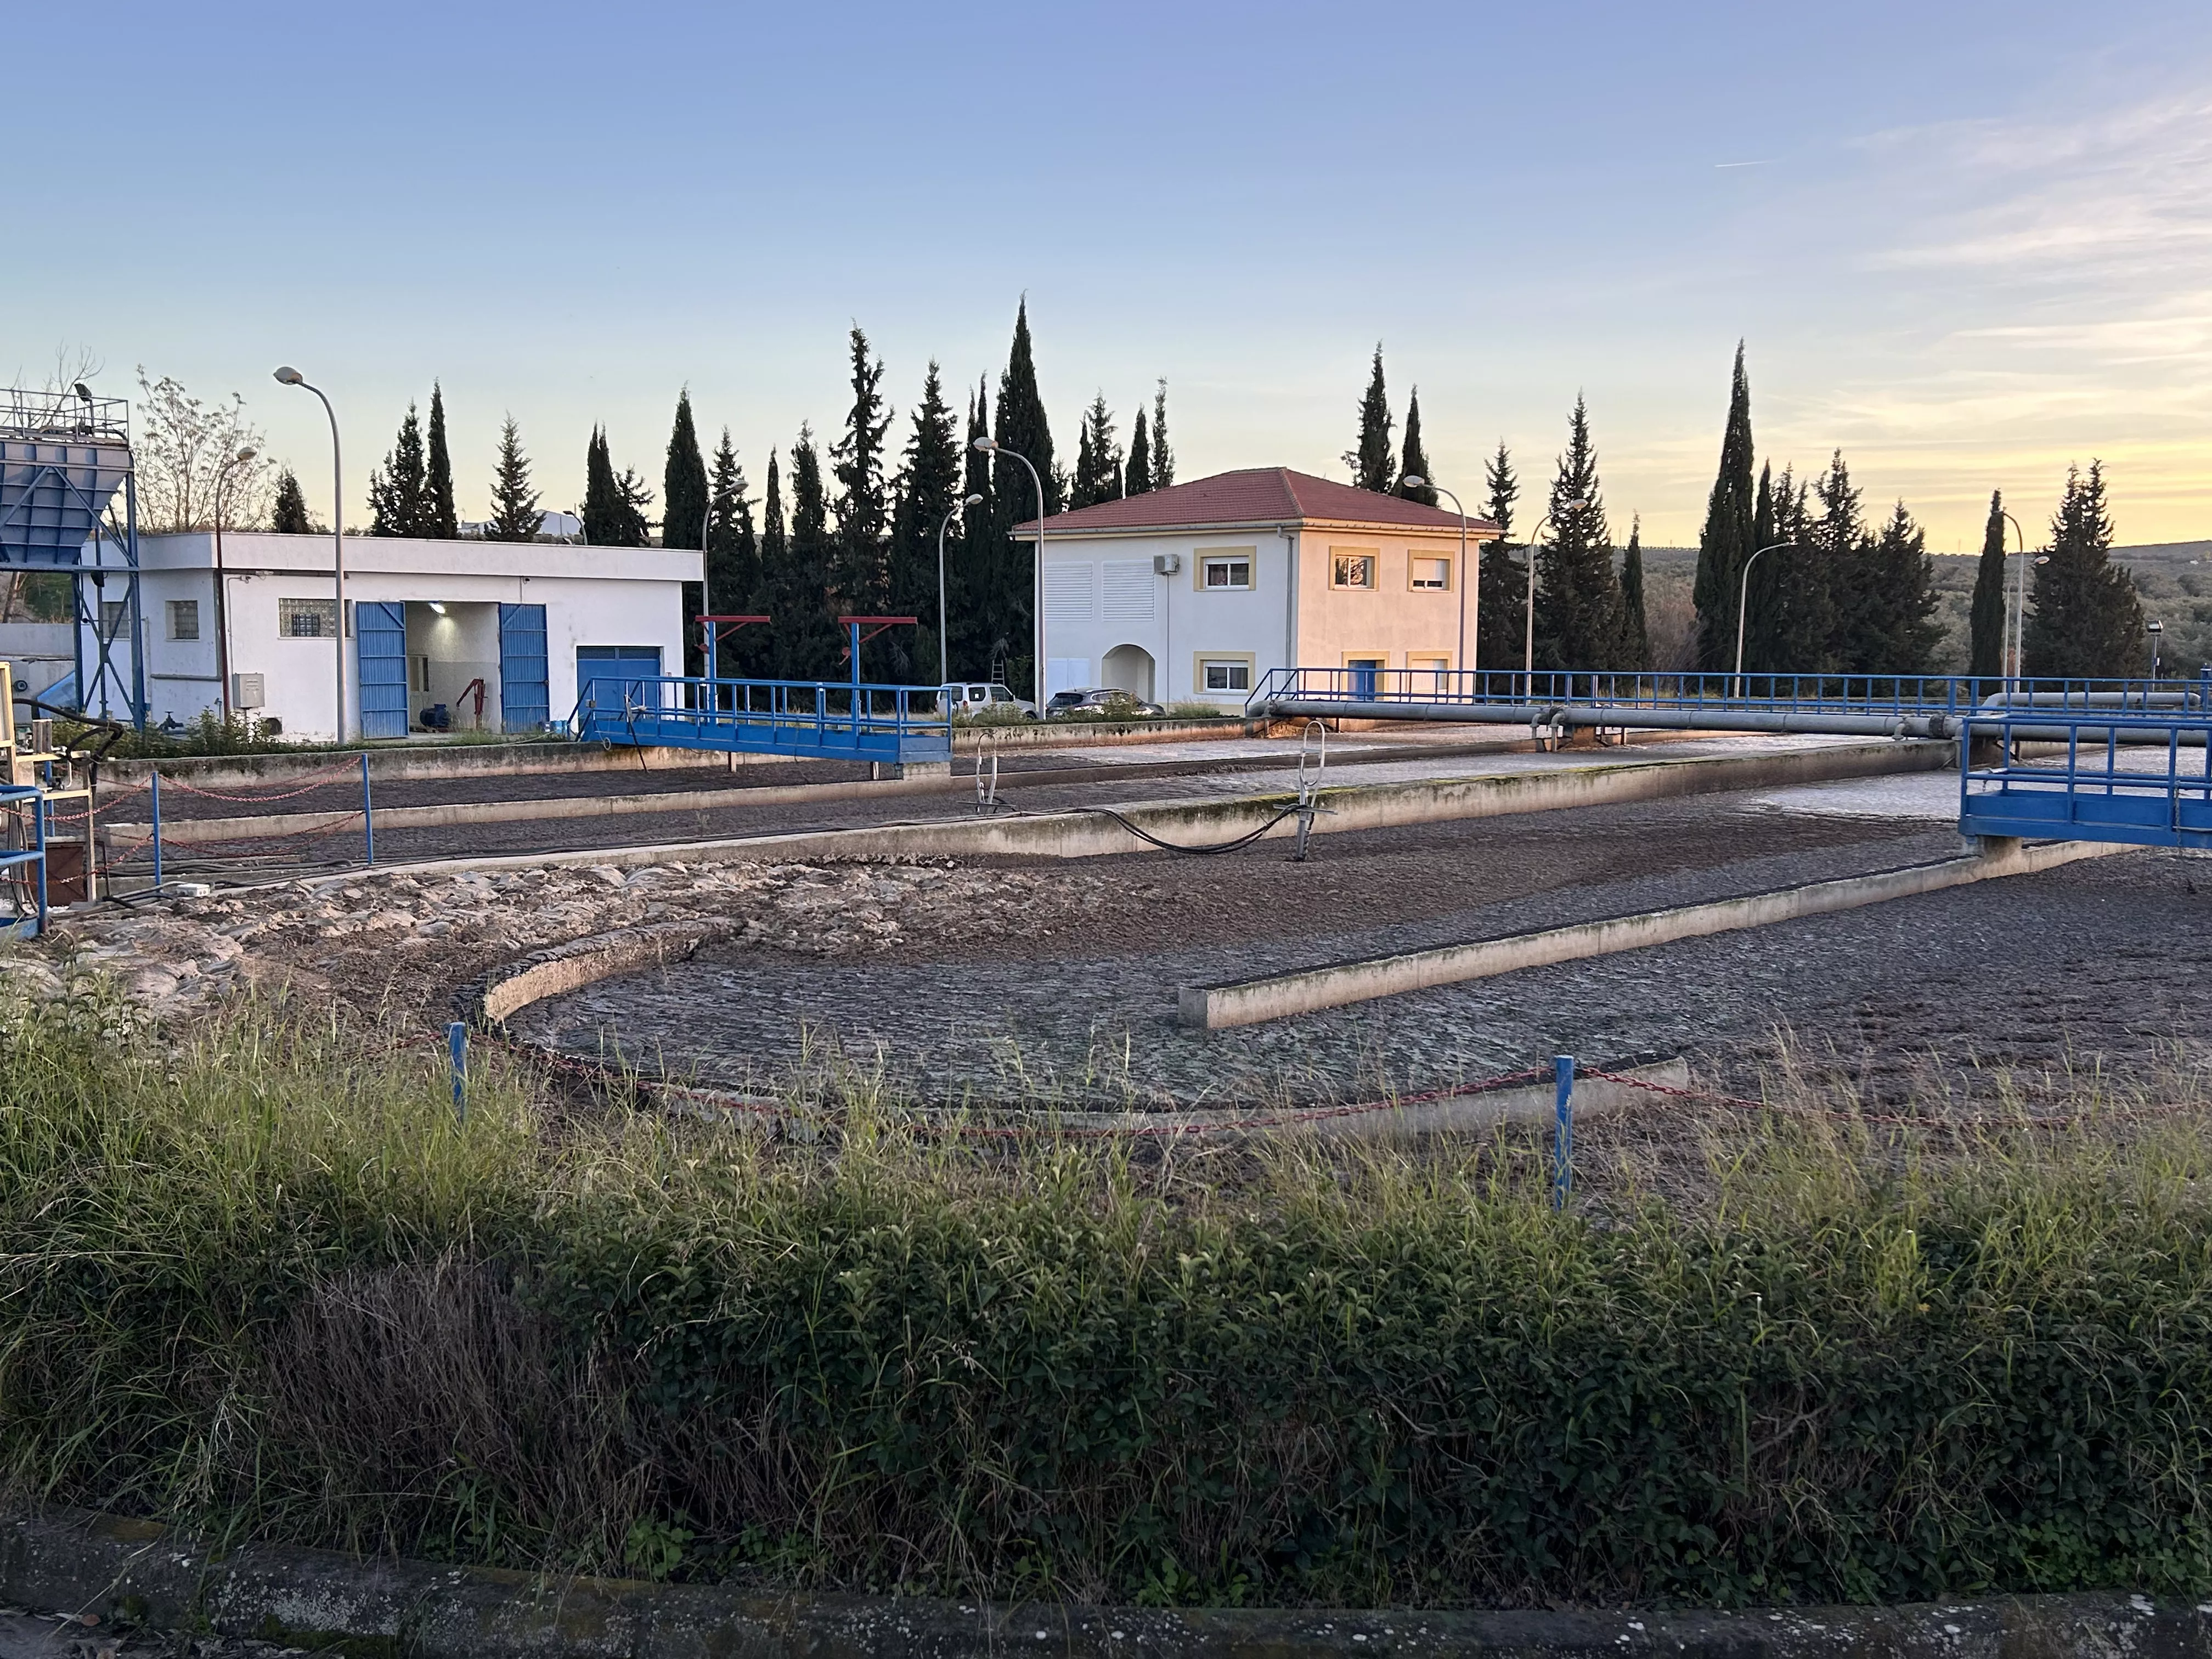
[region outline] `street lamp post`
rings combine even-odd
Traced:
[[[2163,624],[2162,620],[2154,619],[2148,623],[2147,628],[2150,646],[2150,678],[2154,684],[2160,676],[2160,647],[2162,641]]]
[[[218,673],[220,704],[226,726],[233,714],[228,663],[226,578],[222,538],[223,522],[223,489],[235,468],[256,459],[257,451],[250,447],[242,448],[218,471],[214,490],[214,554],[216,578],[214,614]]]
[[[320,389],[307,382],[296,368],[286,365],[274,371],[274,378],[281,384],[301,386],[313,392],[324,405],[331,429],[333,450],[333,526],[335,615],[335,740],[343,744],[345,738],[347,704],[345,661],[346,624],[343,534],[343,474],[338,424],[328,398]]]
[[[1460,520],[1458,582],[1460,586],[1457,653],[1454,662],[1461,670],[1472,672],[1475,665],[1468,657],[1469,611],[1473,604],[1479,652],[1479,572],[1468,565],[1468,519],[1463,505],[1454,491],[1417,475],[1407,475],[1401,479],[1401,486],[1431,489],[1451,498]]]
[[[2015,516],[2006,511],[2002,515],[2014,532],[2020,563],[2008,620],[2005,671],[2008,680],[2015,680],[2021,677],[2024,651],[2025,588],[2028,565],[2024,533]]]
[[[994,439],[986,436],[974,440],[973,449],[989,457],[1003,456],[1019,461],[1031,475],[1037,503],[1036,550],[1033,600],[1034,611],[1034,690],[1036,716],[1041,721],[1045,718],[1047,695],[1046,623],[1044,608],[1045,510],[1041,477],[1033,464],[1023,454],[1003,447]]]
[[[1740,697],[1743,695],[1743,664],[1748,577],[1758,557],[1766,552],[1796,547],[1797,544],[1779,544],[1757,549],[1745,562],[1740,583],[1738,623],[1735,662],[1734,696]]]
[[[940,661],[939,688],[949,682],[948,615],[945,564],[945,536],[951,521],[966,508],[983,503],[984,496],[978,493],[969,495],[960,503],[948,509],[941,520],[937,538],[939,653]]]

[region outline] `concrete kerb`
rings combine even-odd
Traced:
[[[1524,933],[1208,986],[1183,987],[1178,994],[1178,1021],[1188,1027],[1215,1030],[1516,971],[1844,910],[2002,877],[2038,872],[2077,860],[2131,849],[2114,844],[2071,842],[2022,845],[2014,842],[1964,857],[1831,880],[1771,892],[1612,918]]]
[[[1062,1604],[1000,1605],[530,1575],[258,1543],[225,1551],[155,1524],[76,1511],[19,1512],[0,1524],[0,1599],[30,1607],[97,1614],[104,1633],[123,1621],[333,1650],[424,1659],[1000,1659],[1018,1651],[1060,1659],[1349,1659],[1352,1655],[1448,1659],[2056,1659],[2120,1653],[2134,1659],[2201,1659],[2212,1644],[2212,1606],[2115,1592],[1975,1599],[1899,1607],[1734,1611],[1590,1609],[1505,1612],[1318,1609],[1161,1609]]]
[[[157,768],[164,776],[209,788],[234,788],[286,783],[342,765],[357,768],[362,754],[368,756],[372,782],[647,769],[653,771],[724,767],[731,758],[723,755],[663,747],[632,748],[560,739],[538,739],[515,742],[316,750],[255,754],[107,761],[100,768],[103,787],[135,787]],[[774,756],[737,757],[737,763],[772,760]]]
[[[1956,763],[1955,744],[1930,741],[1839,745],[1784,753],[1614,763],[1522,773],[1346,786],[1324,791],[1315,830],[1327,834],[1945,769]],[[609,865],[619,868],[679,862],[809,862],[988,856],[1079,859],[1143,852],[1147,843],[1103,811],[1080,811],[915,822],[848,829],[560,852],[477,856],[378,866],[380,874],[434,875],[467,871]],[[1294,803],[1291,794],[1273,793],[1234,799],[1130,804],[1115,809],[1121,817],[1163,839],[1195,847],[1232,841],[1261,829]],[[364,872],[300,878],[311,890],[360,880]],[[1263,840],[1291,837],[1296,827],[1286,820],[1265,831]]]

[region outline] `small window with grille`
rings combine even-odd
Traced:
[[[329,638],[336,636],[336,605],[333,599],[278,599],[278,629],[280,636],[289,638]]]

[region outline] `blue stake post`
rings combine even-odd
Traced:
[[[453,1104],[457,1120],[465,1122],[466,1113],[467,1029],[465,1023],[457,1021],[449,1024],[447,1035]]]
[[[1556,1085],[1555,1126],[1553,1152],[1553,1202],[1554,1209],[1564,1208],[1571,1190],[1573,1128],[1572,1095],[1577,1064],[1572,1055],[1557,1055],[1554,1060]]]
[[[374,866],[373,804],[370,779],[369,757],[365,751],[360,757],[364,823],[365,862],[369,867]]]
[[[154,890],[158,893],[163,879],[159,769],[150,769],[149,774]],[[88,845],[92,838],[88,836]]]

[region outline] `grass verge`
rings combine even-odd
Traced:
[[[1554,1212],[1541,1138],[1514,1131],[1394,1152],[1300,1140],[1225,1151],[916,1138],[858,1103],[816,1145],[770,1144],[738,1127],[558,1100],[520,1063],[479,1063],[466,1125],[454,1123],[437,1058],[408,1049],[376,1055],[295,1009],[246,1008],[180,1038],[136,1028],[91,986],[65,1008],[0,1018],[0,1474],[12,1495],[185,1520],[228,1534],[483,1563],[961,1594],[1258,1604],[1868,1601],[1995,1590],[2212,1589],[2204,1402],[2212,1396],[2208,1133],[2195,1113],[2055,1133],[2021,1123],[1963,1132],[1787,1115],[1685,1119],[1656,1158],[1645,1126],[1585,1134],[1583,1198]]]

